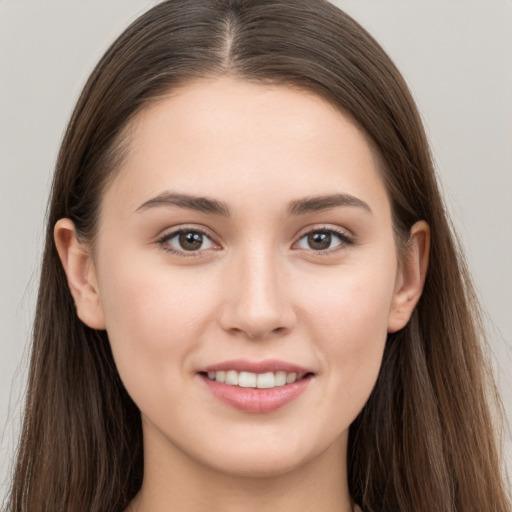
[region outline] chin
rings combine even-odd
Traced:
[[[272,453],[262,452],[260,449],[259,453],[245,453],[242,457],[240,453],[232,454],[225,454],[222,460],[210,461],[202,461],[217,472],[233,477],[244,478],[273,478],[285,475],[294,472],[307,464],[308,460],[291,454],[282,454],[277,450]]]
[[[283,436],[283,432],[263,432],[246,435],[244,441],[235,435],[229,437],[229,444],[226,444],[226,439],[218,440],[196,453],[200,454],[198,458],[202,464],[222,474],[245,478],[266,478],[282,476],[292,473],[313,464],[328,453],[336,453],[337,462],[343,460],[344,448],[346,444],[346,436],[342,436],[329,440],[325,434],[315,439],[302,435],[294,435],[291,431],[287,436]],[[339,449],[334,446],[339,445]],[[214,445],[215,449],[211,450]]]

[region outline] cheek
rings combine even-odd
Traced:
[[[203,281],[201,287],[191,280],[191,275],[183,272],[173,272],[169,266],[148,265],[146,261],[138,260],[135,254],[116,254],[111,251],[109,258],[104,258],[99,281],[102,302],[108,334],[116,364],[122,380],[135,401],[142,404],[148,398],[141,395],[151,388],[156,404],[158,400],[157,394],[161,391],[179,386],[183,376],[190,368],[187,364],[188,356],[197,348],[205,321],[211,315],[207,282]]]
[[[310,336],[316,339],[317,355],[329,376],[332,397],[338,403],[343,403],[350,411],[349,417],[354,418],[367,400],[375,384],[380,368],[387,335],[388,319],[394,293],[394,266],[392,260],[381,265],[354,267],[340,273],[337,279],[318,280],[311,286],[315,293],[310,294],[308,312]]]

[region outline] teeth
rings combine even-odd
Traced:
[[[225,377],[225,383],[231,385],[238,385],[239,383],[239,373],[233,370],[231,370],[226,372]]]
[[[251,388],[268,389],[282,386],[293,383],[305,377],[306,373],[288,373],[283,371],[269,372],[258,374],[244,371],[240,372],[233,370],[227,371],[214,371],[208,372],[208,379],[213,380],[230,385]]]
[[[257,381],[257,376],[255,373],[245,372],[240,372],[239,375],[239,381],[238,383],[240,387],[256,387]],[[238,372],[233,372],[236,373]]]
[[[296,373],[290,373],[286,375],[286,383],[289,384],[290,384],[296,381],[297,375]]]
[[[282,371],[279,371],[275,373],[275,386],[282,386],[286,384],[286,379],[287,375],[286,372]]]
[[[275,378],[274,373],[270,372],[266,373],[257,375],[257,387],[262,389],[275,387]]]

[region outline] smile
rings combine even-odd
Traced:
[[[269,360],[259,362],[243,360],[231,360],[202,369],[198,374],[208,390],[216,398],[225,404],[246,413],[268,413],[279,409],[293,402],[308,389],[314,380],[315,374],[307,368],[283,361]]]
[[[208,378],[213,381],[224,383],[231,386],[236,386],[244,388],[248,388],[269,389],[295,383],[297,381],[303,379],[306,374],[302,373],[280,371],[274,372],[256,373],[245,371],[227,370],[229,371],[211,371],[207,373]]]

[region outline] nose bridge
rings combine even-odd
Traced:
[[[225,329],[233,332],[244,333],[248,337],[252,339],[265,337],[272,333],[281,332],[288,329],[292,326],[294,317],[291,305],[287,299],[282,262],[275,250],[271,249],[270,244],[254,243],[248,245],[237,254],[229,269],[230,277],[227,281],[226,298],[222,321]]]

